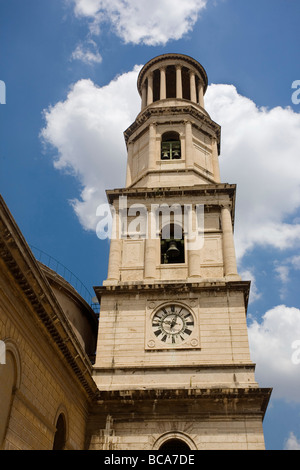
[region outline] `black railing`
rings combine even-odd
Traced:
[[[93,298],[94,298],[88,288],[84,285],[80,279],[65,266],[57,260],[45,252],[34,246],[29,245],[32,252],[35,257],[38,261],[54,271],[69,283],[78,293],[91,307],[94,311],[94,312],[98,314],[100,310],[100,306],[98,302],[93,302]]]

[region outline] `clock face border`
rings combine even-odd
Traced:
[[[174,299],[174,301],[163,302],[150,302],[148,309],[152,310],[146,321],[145,350],[166,350],[189,349],[200,349],[200,340],[198,320],[197,309],[189,306],[187,302],[178,301]],[[187,311],[186,315],[189,322],[185,321],[178,313],[182,310]],[[172,315],[177,316],[178,320],[177,325],[174,324]],[[191,331],[185,332],[183,330],[191,330],[192,325],[187,325],[185,324],[193,322],[193,327]],[[172,335],[168,329],[175,328],[174,332]],[[182,332],[181,337],[176,335]],[[154,320],[159,313],[157,321]],[[156,326],[153,327],[153,321]],[[196,302],[192,302],[193,306]]]

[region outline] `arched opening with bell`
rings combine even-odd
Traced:
[[[181,145],[179,133],[175,132],[170,131],[172,132],[167,132],[162,135],[161,148],[161,160],[176,160],[181,159]]]
[[[181,226],[177,224],[170,224],[163,227],[161,231],[160,239],[161,247],[161,264],[168,264],[185,263],[184,235],[183,230]]]

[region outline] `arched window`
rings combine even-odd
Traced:
[[[174,224],[170,224],[163,227],[161,234],[161,264],[166,264],[185,263],[184,237],[182,227],[178,225]]]
[[[61,413],[57,419],[55,436],[54,437],[53,450],[64,450],[66,442],[66,424],[64,415]]]
[[[163,134],[161,144],[161,159],[164,160],[174,160],[181,159],[181,146],[180,137],[178,133],[176,132],[167,132]]]
[[[15,361],[12,353],[9,350],[6,355],[6,363],[0,365],[0,389],[1,401],[0,424],[0,446],[2,445],[5,435],[5,433],[8,422],[11,409],[13,395],[13,391],[15,384],[16,370]]]
[[[161,451],[168,453],[174,453],[178,454],[186,452],[189,452],[190,450],[189,446],[183,441],[181,439],[173,438],[169,439],[162,444],[159,449]]]
[[[1,450],[5,444],[5,437],[9,423],[14,397],[16,390],[20,388],[21,376],[21,361],[17,347],[9,340],[1,343],[4,348],[4,357],[1,358],[0,369],[0,446]]]

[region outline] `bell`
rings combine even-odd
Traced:
[[[179,256],[180,255],[180,251],[177,247],[176,241],[171,241],[168,249],[166,253],[168,257],[173,258],[175,258]]]

